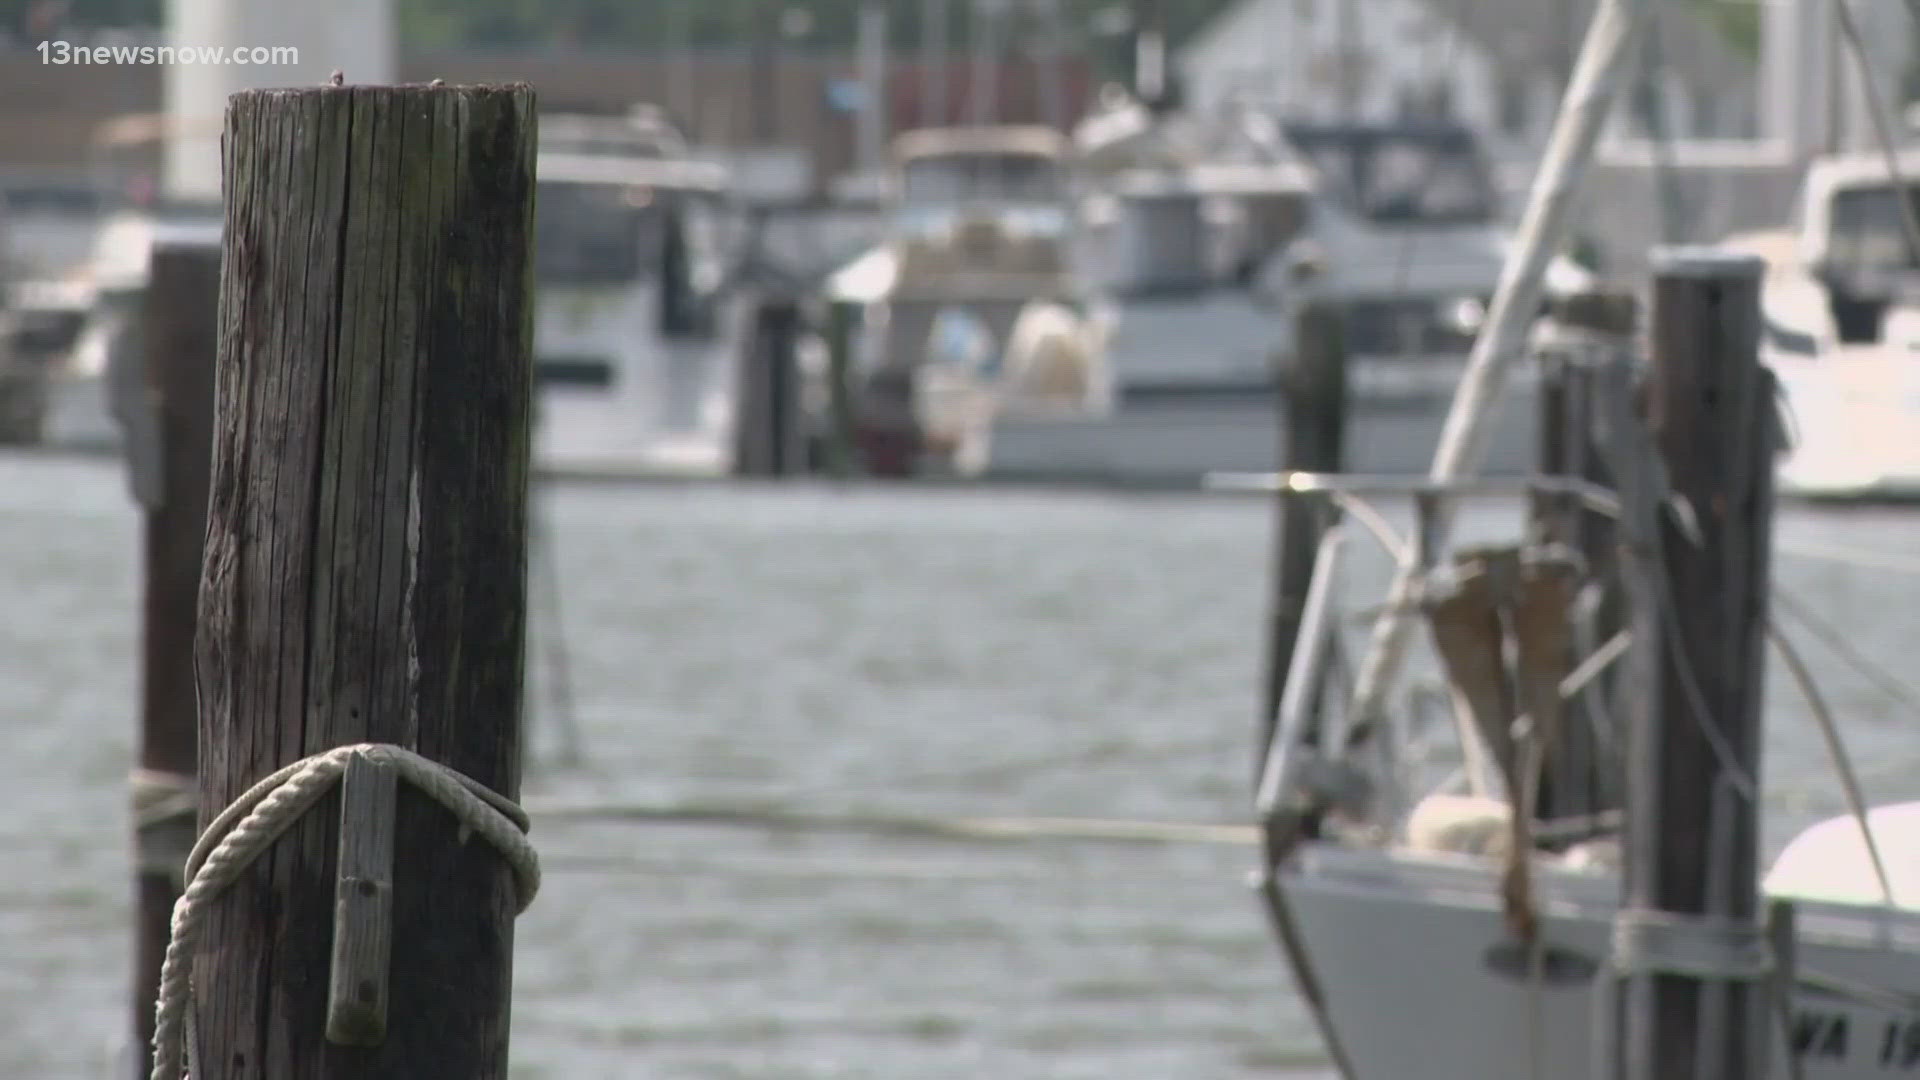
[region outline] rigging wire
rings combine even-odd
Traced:
[[[1771,600],[1801,623],[1810,633],[1856,671],[1871,682],[1890,699],[1913,710],[1915,718],[1920,718],[1920,692],[1868,657],[1844,637],[1833,625],[1814,613],[1812,609],[1776,583]]]
[[[1801,655],[1771,619],[1768,625],[1769,636],[1795,680],[1816,720],[1841,783],[1887,905],[1894,906],[1896,902],[1889,876],[1868,817],[1867,804],[1856,771],[1841,739],[1837,724]]]

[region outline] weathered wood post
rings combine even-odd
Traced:
[[[1277,381],[1278,411],[1282,419],[1280,457],[1283,470],[1329,472],[1343,469],[1348,380],[1345,343],[1346,308],[1336,303],[1314,300],[1297,310],[1293,356]],[[1327,506],[1316,501],[1282,494],[1276,498],[1274,593],[1270,605],[1265,682],[1253,779],[1257,786],[1266,762],[1320,542],[1335,517]]]
[[[801,320],[798,304],[790,297],[772,293],[762,296],[756,304],[740,370],[741,383],[736,411],[734,473],[746,477],[782,477],[797,471],[802,441],[799,419],[799,379],[795,351]]]
[[[1542,475],[1580,478],[1604,489],[1613,484],[1602,449],[1593,441],[1600,367],[1632,365],[1638,303],[1632,293],[1596,289],[1566,297],[1556,303],[1541,352],[1537,471]],[[1574,553],[1600,588],[1592,619],[1575,634],[1574,648],[1556,665],[1562,678],[1608,642],[1623,626],[1613,551],[1617,536],[1613,521],[1571,493],[1534,492],[1529,510],[1535,541]],[[1622,784],[1617,774],[1618,758],[1605,752],[1595,721],[1604,709],[1577,709],[1563,726],[1541,782],[1536,815],[1542,819],[1570,818],[1618,808]],[[1611,699],[1600,691],[1615,681],[1602,674],[1586,693],[1587,698]]]
[[[181,874],[195,836],[197,720],[193,672],[193,644],[206,522],[213,416],[213,381],[221,254],[217,244],[166,243],[153,250],[138,347],[141,363],[115,376],[125,380],[117,409],[124,415],[136,491],[145,511],[145,570],[140,670],[141,729],[139,767],[132,780],[137,861],[133,1018],[143,1077],[150,1069],[157,983],[169,938],[172,907],[182,888]]]
[[[829,397],[826,440],[827,467],[830,474],[840,479],[858,474],[860,464],[855,439],[855,405],[853,359],[863,313],[860,305],[847,300],[830,299],[827,308],[827,342],[829,366]]]
[[[528,530],[535,120],[532,89],[514,86],[330,87],[242,92],[230,99],[224,135],[225,246],[211,495],[198,644],[202,826],[257,780],[302,758],[359,742],[395,743],[511,799],[518,797]],[[401,785],[388,831],[339,826],[343,802],[377,812],[391,795],[392,775],[359,767],[344,780],[364,801],[329,791],[215,901],[192,973],[200,1041],[197,1080],[419,1077],[499,1078],[506,1076],[515,882],[503,855],[410,784]],[[342,951],[335,899],[345,915],[387,908],[387,924],[360,923]],[[364,945],[359,976],[342,986],[335,955]]]
[[[1646,398],[1650,433],[1680,510],[1663,509],[1654,528],[1650,588],[1655,649],[1647,691],[1629,711],[1628,835],[1624,897],[1631,931],[1640,962],[1629,1000],[1625,1043],[1627,1075],[1637,1078],[1744,1078],[1760,1075],[1768,1007],[1757,877],[1761,715],[1773,503],[1773,460],[1778,444],[1772,375],[1758,360],[1760,259],[1707,249],[1656,251],[1651,320],[1652,364]],[[1693,962],[1677,966],[1658,945],[1672,926],[1688,936]]]

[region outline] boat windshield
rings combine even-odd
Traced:
[[[1890,269],[1919,269],[1905,234],[1901,208],[1893,184],[1848,187],[1835,193],[1832,204],[1828,260],[1833,266]],[[1920,186],[1909,185],[1907,194],[1916,211],[1920,213]]]
[[[1311,164],[1328,193],[1370,220],[1382,224],[1417,225],[1486,224],[1496,215],[1496,198],[1489,171],[1470,133],[1463,130],[1296,126],[1288,129],[1288,140]]]
[[[983,203],[1058,204],[1067,196],[1059,162],[1046,155],[1012,152],[938,154],[910,160],[902,168],[902,200],[910,207],[949,206]]]
[[[541,284],[600,285],[632,283],[652,276],[661,264],[664,237],[663,218],[656,191],[646,186],[550,181],[540,183],[537,191],[535,252],[536,278]]]

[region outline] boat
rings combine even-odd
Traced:
[[[829,277],[826,296],[860,313],[859,343],[850,370],[860,443],[869,473],[980,475],[991,457],[990,437],[999,416],[1100,416],[1111,408],[1104,339],[1110,316],[1076,258],[1078,231],[1072,200],[1070,144],[1051,128],[1031,125],[981,125],[904,131],[894,142],[886,239]]]
[[[729,300],[729,262],[741,243],[723,168],[694,158],[679,133],[658,111],[642,104],[624,116],[551,115],[542,118],[534,247],[536,419],[533,465],[543,473],[627,475],[661,473],[720,475],[729,467],[732,397],[741,321]],[[52,371],[39,442],[64,449],[114,450],[125,434],[111,411],[109,385],[117,351],[138,346],[136,330],[151,250],[170,237],[218,244],[221,226],[218,207],[164,204],[124,208],[105,217],[86,263],[65,277],[15,288],[22,319],[60,320],[67,333],[63,355],[45,365]],[[158,140],[166,130],[143,123],[116,138]]]
[[[1795,448],[1779,467],[1784,491],[1812,498],[1910,498],[1920,494],[1920,326],[1920,255],[1909,242],[1887,154],[1874,151],[1822,156],[1809,165],[1799,194],[1795,229],[1734,235],[1725,244],[1765,258],[1766,356],[1779,377],[1794,425]],[[1920,204],[1920,150],[1906,149],[1897,154],[1898,183],[1907,189],[1909,205]]]
[[[1282,704],[1263,758],[1258,800],[1269,855],[1257,872],[1263,903],[1343,1080],[1531,1080],[1538,1077],[1618,1077],[1621,942],[1634,930],[1654,940],[1631,948],[1670,957],[1725,956],[1731,931],[1706,930],[1707,945],[1677,942],[1689,923],[1648,918],[1622,903],[1625,778],[1621,703],[1629,641],[1571,602],[1582,591],[1613,587],[1602,574],[1576,574],[1552,547],[1520,538],[1464,551],[1423,580],[1422,603],[1446,689],[1440,705],[1417,687],[1393,698],[1376,746],[1346,741],[1360,722],[1344,630],[1356,616],[1340,597],[1352,548],[1373,530],[1348,514],[1321,541]],[[1920,1066],[1920,803],[1908,802],[1837,817],[1809,827],[1788,845],[1763,876],[1766,897],[1792,905],[1789,987],[1762,978],[1762,994],[1780,993],[1786,1018],[1771,1018],[1770,1073],[1819,1080],[1862,1079]],[[1413,532],[1429,531],[1435,495],[1515,501],[1558,493],[1606,504],[1608,496],[1563,476],[1492,478],[1449,487],[1422,478],[1281,474],[1260,477],[1302,511],[1313,501],[1421,500]],[[1567,697],[1559,739],[1590,750],[1585,760],[1543,759],[1538,780],[1514,765],[1522,737],[1501,746],[1474,675],[1491,670],[1514,706],[1542,682]],[[1541,671],[1515,628],[1544,614],[1562,622],[1556,640],[1581,644],[1574,662]],[[1502,579],[1518,587],[1508,602],[1482,608],[1474,588]],[[1744,948],[1755,971],[1777,954],[1755,929]],[[1539,814],[1517,826],[1513,805],[1539,797]],[[1568,778],[1563,805],[1550,808],[1539,793]]]
[[[1270,681],[1253,804],[1264,837],[1255,891],[1343,1080],[1519,1080],[1540,1077],[1792,1076],[1852,1080],[1920,1067],[1920,802],[1868,807],[1806,667],[1765,615],[1767,540],[1734,551],[1745,611],[1673,594],[1676,559],[1705,576],[1704,560],[1675,550],[1771,530],[1769,482],[1698,485],[1693,494],[1725,500],[1697,507],[1678,490],[1687,460],[1656,443],[1654,422],[1673,430],[1669,405],[1644,419],[1638,374],[1646,370],[1635,328],[1537,324],[1525,300],[1569,220],[1574,192],[1632,55],[1644,4],[1610,0],[1596,14],[1518,239],[1428,476],[1281,473],[1212,477],[1214,487],[1273,493],[1285,501]],[[1851,813],[1808,827],[1761,873],[1753,808],[1764,793],[1756,746],[1769,637],[1821,723]],[[1727,248],[1665,252],[1658,280],[1753,275],[1751,338],[1717,315],[1728,292],[1696,292],[1696,339],[1670,349],[1753,348],[1726,358],[1753,377],[1723,391],[1743,402],[1739,477],[1762,477],[1783,445],[1761,329],[1763,259]],[[1474,475],[1504,368],[1528,355],[1559,376],[1559,402],[1586,401],[1558,435],[1595,465],[1500,478]],[[1385,603],[1367,607],[1374,631],[1357,659],[1348,639],[1350,547],[1374,538],[1399,567]],[[1527,508],[1509,537],[1450,551],[1451,506],[1488,496]],[[1444,694],[1398,687],[1423,623]],[[1683,882],[1653,872],[1677,834],[1702,851]],[[1384,498],[1412,503],[1412,526],[1403,538],[1373,503]],[[1654,1000],[1678,989],[1699,996],[1661,1012]],[[1744,985],[1751,1011],[1727,1006],[1728,984]]]
[[[1438,442],[1442,420],[1507,252],[1493,185],[1476,135],[1460,125],[1437,121],[1326,123],[1293,122],[1242,104],[1221,117],[1159,116],[1123,124],[1110,115],[1090,119],[1082,134],[1103,144],[1082,157],[1109,162],[1104,174],[1088,181],[1103,243],[1090,262],[1110,269],[1105,283],[1115,296],[1115,324],[1109,341],[1117,405],[1111,412],[1088,417],[1006,418],[995,426],[991,472],[1192,485],[1211,471],[1251,471],[1269,466],[1282,437],[1277,374],[1292,353],[1296,304],[1308,293],[1344,304],[1351,375],[1352,468],[1381,474],[1424,471]],[[1522,468],[1533,448],[1532,413],[1524,384],[1500,418],[1487,467],[1499,473]],[[1550,293],[1583,288],[1590,276],[1566,259],[1552,260]]]
[[[681,133],[657,110],[642,104],[624,117],[543,115],[537,166],[534,365],[538,390],[533,462],[543,472],[565,474],[668,473],[721,476],[730,468],[735,363],[744,326],[729,283],[730,260],[739,247],[739,224],[723,167],[693,158]]]
[[[116,374],[139,370],[144,298],[151,254],[157,245],[176,243],[218,245],[221,226],[217,211],[203,206],[162,205],[117,210],[105,216],[94,237],[89,259],[62,277],[18,283],[9,298],[10,319],[23,329],[32,328],[44,378],[41,409],[32,443],[61,451],[116,452],[125,444],[125,427],[116,415],[113,389]]]

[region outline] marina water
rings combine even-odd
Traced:
[[[1056,816],[1195,822],[1245,821],[1272,511],[1263,500],[972,489],[603,485],[549,488],[538,499],[563,584],[558,611],[587,763],[574,770],[553,763],[562,732],[553,705],[554,599],[535,577],[530,699],[534,760],[527,792],[548,882],[517,928],[512,1039],[515,1079],[807,1080],[1012,1078],[1159,1080],[1313,1075],[1322,1058],[1245,878],[1254,851],[1230,844],[1143,845],[1066,840],[967,842],[772,828],[540,821],[539,803],[607,802],[857,815]],[[0,844],[11,870],[0,882],[0,1077],[109,1077],[128,1023],[130,847],[125,780],[134,744],[140,530],[116,462],[0,457],[0,579],[9,583],[0,646],[8,748],[0,756]],[[1920,578],[1805,556],[1820,544],[1901,557],[1920,550],[1920,516],[1896,509],[1783,509],[1776,565],[1782,588],[1845,630],[1855,648],[1899,671],[1920,628]],[[1914,718],[1780,614],[1817,668],[1874,800],[1920,796]],[[1841,810],[1840,792],[1804,703],[1775,666],[1769,701],[1767,857],[1801,825]],[[1468,536],[1504,535],[1518,510],[1502,504],[1466,516]],[[1354,595],[1376,595],[1387,566],[1370,555]]]

